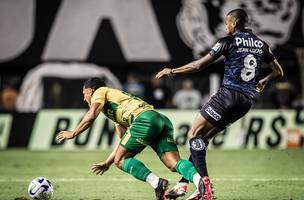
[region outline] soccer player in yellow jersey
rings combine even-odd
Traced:
[[[110,119],[115,122],[117,131],[121,140],[119,144],[108,157],[105,161],[92,165],[91,171],[97,175],[102,175],[114,163],[118,168],[140,180],[148,183],[154,188],[157,200],[161,200],[165,199],[164,195],[168,185],[168,181],[159,177],[154,174],[140,161],[134,158],[136,154],[140,153],[148,144],[155,151],[165,166],[173,172],[177,172],[176,171],[195,184],[199,191],[204,192],[204,186],[201,177],[191,162],[181,159],[176,145],[173,138],[173,126],[170,120],[164,115],[154,110],[153,106],[140,99],[120,90],[106,87],[104,81],[98,78],[90,78],[84,83],[83,90],[84,99],[88,104],[90,108],[84,116],[82,120],[73,131],[61,131],[55,138],[60,142],[66,139],[72,139],[90,127],[101,111]]]

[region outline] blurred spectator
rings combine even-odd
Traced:
[[[140,82],[139,77],[134,73],[129,73],[128,75],[127,73],[127,78],[126,82],[123,86],[123,89],[124,91],[141,98],[144,98],[145,93],[145,89],[144,84]]]
[[[4,88],[1,93],[1,110],[4,111],[12,112],[16,110],[16,103],[18,95],[18,91],[17,90],[13,88],[7,87],[8,88]]]
[[[269,93],[270,99],[274,104],[276,108],[281,108],[285,109],[288,108],[292,108],[293,101],[297,98],[298,94],[298,93],[293,84],[285,78],[283,78],[271,86]]]
[[[20,83],[22,79],[22,77],[17,75],[1,75],[0,78],[0,110],[6,112],[12,112],[16,111],[16,103],[19,93],[18,87],[19,88],[20,87]]]
[[[181,109],[196,109],[200,107],[202,102],[202,96],[199,90],[195,89],[193,86],[193,81],[190,79],[185,79],[182,83],[182,88],[175,93],[173,97],[173,105]]]
[[[156,79],[154,75],[151,77],[151,81],[150,81],[146,91],[146,101],[155,106],[156,110],[158,108],[164,108],[169,107],[169,103],[171,99],[171,90],[163,84],[163,80],[161,79]]]

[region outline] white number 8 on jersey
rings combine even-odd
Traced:
[[[253,79],[255,75],[255,69],[257,65],[256,58],[251,54],[247,55],[244,59],[244,66],[242,70],[241,71],[241,76],[242,80],[247,82]]]

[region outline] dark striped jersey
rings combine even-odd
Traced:
[[[250,30],[245,32],[237,32],[230,36],[225,37],[220,39],[212,48],[209,53],[212,56],[216,59],[220,57],[221,55],[225,56],[224,64],[225,64],[224,76],[222,84],[224,87],[232,89],[241,92],[247,96],[253,98],[255,95],[256,86],[259,80],[259,76],[261,68],[262,63],[264,62],[268,63],[274,60],[275,58],[266,42],[260,39],[254,34]]]

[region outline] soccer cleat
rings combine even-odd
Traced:
[[[175,186],[166,192],[165,197],[168,199],[178,199],[176,198],[181,197],[185,196],[188,190],[188,183],[182,182],[178,182]]]
[[[159,180],[157,188],[155,190],[156,200],[165,200],[165,193],[167,189],[169,184],[168,180],[160,178],[159,179]]]
[[[196,190],[185,200],[200,200],[202,196],[200,192],[197,190]]]
[[[203,176],[205,177],[201,178],[199,185],[199,191],[204,200],[212,200],[213,198],[213,196],[212,185],[208,176]]]

